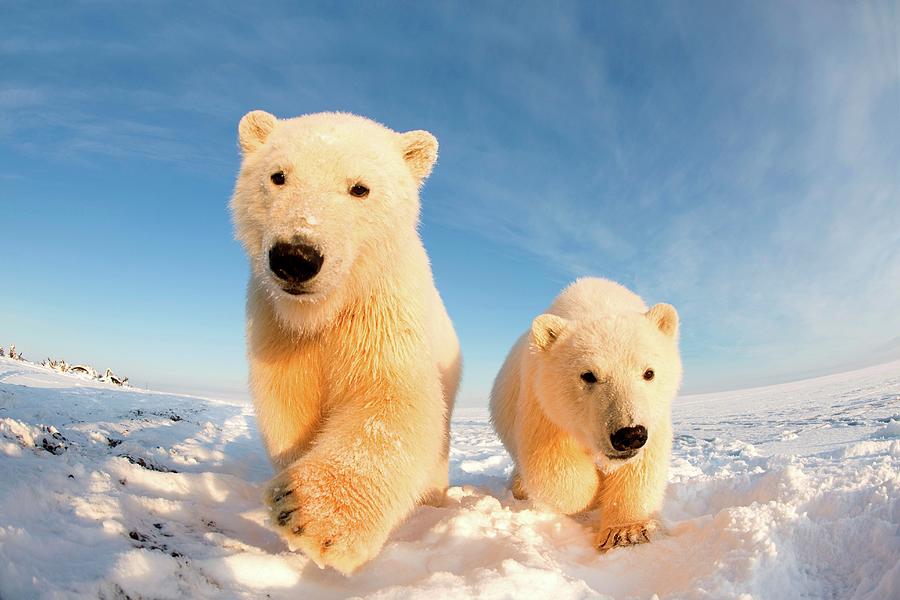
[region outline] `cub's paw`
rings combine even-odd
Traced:
[[[302,552],[320,567],[329,566],[347,575],[376,555],[387,537],[379,533],[377,507],[362,494],[359,483],[322,470],[295,465],[284,470],[267,485],[264,498],[270,512],[270,520],[278,532],[286,541],[291,550]]]
[[[594,545],[601,554],[607,552],[615,547],[621,547],[635,545],[650,542],[658,528],[658,522],[650,520],[601,528],[596,535]]]
[[[518,471],[514,471],[510,481],[510,490],[512,491],[513,497],[517,500],[527,500],[528,495]]]

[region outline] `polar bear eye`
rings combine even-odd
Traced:
[[[652,369],[647,368],[643,374],[643,379],[647,381],[650,381],[654,379],[655,375],[655,373],[653,369]]]
[[[271,174],[270,178],[273,184],[280,186],[285,184],[286,180],[285,174],[281,171],[279,171]]]
[[[353,196],[359,198],[364,198],[369,194],[370,190],[365,186],[359,183],[355,183],[349,190],[349,193]]]
[[[582,373],[580,377],[585,383],[592,384],[596,383],[598,381],[594,373],[590,371],[585,371],[587,372]]]

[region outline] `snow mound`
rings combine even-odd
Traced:
[[[885,427],[876,432],[875,437],[886,438],[900,438],[900,420],[896,419],[890,419]]]
[[[451,488],[443,508],[421,507],[392,535],[381,556],[350,578],[319,568],[288,548],[267,526],[260,500],[262,485],[272,474],[248,406],[131,389],[76,378],[32,365],[0,358],[0,530],[0,597],[5,599],[90,597],[133,598],[557,598],[843,598],[880,599],[900,596],[900,363],[781,386],[682,398],[675,404],[676,438],[662,534],[651,544],[596,555],[586,523],[540,511],[512,497],[505,488],[512,462],[491,430],[485,410],[462,409],[454,416],[451,456]]]

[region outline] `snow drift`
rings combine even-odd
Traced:
[[[486,410],[458,410],[453,421],[450,492],[444,508],[421,507],[393,534],[382,555],[349,579],[292,554],[268,527],[260,500],[262,485],[272,474],[254,426],[253,411],[245,405],[131,389],[80,379],[38,366],[1,358],[0,375],[0,598],[213,598],[599,598],[878,598],[900,598],[900,362],[792,384],[679,399],[674,405],[676,439],[664,517],[665,534],[653,543],[597,555],[583,523],[536,510],[504,490],[511,462],[489,426]]]

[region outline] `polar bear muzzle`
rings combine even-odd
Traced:
[[[293,295],[304,294],[303,284],[314,278],[319,272],[324,261],[324,257],[319,250],[305,242],[302,238],[294,237],[290,242],[278,241],[270,249],[268,255],[270,269],[277,279],[285,284],[281,288],[286,292]]]
[[[644,446],[648,438],[648,433],[646,428],[642,425],[638,425],[633,427],[626,427],[616,430],[610,437],[610,441],[613,448],[622,454],[611,458],[628,458],[635,455],[638,450]]]

